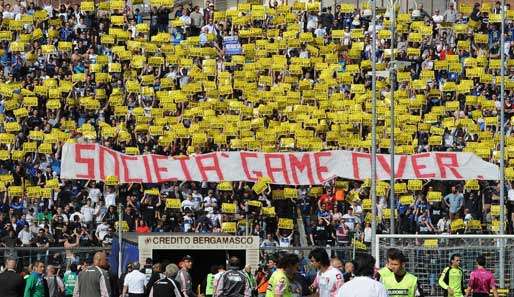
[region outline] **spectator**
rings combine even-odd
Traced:
[[[450,220],[452,220],[459,216],[459,214],[462,208],[464,201],[464,199],[462,194],[458,192],[457,188],[454,185],[451,189],[451,193],[445,196],[443,200],[445,204],[449,209]]]

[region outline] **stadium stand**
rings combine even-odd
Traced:
[[[316,246],[349,245],[354,237],[363,248],[371,242],[369,181],[332,180],[321,186],[287,188],[267,185],[256,192],[253,183],[170,182],[162,184],[117,184],[115,180],[103,182],[60,179],[61,149],[62,143],[97,143],[128,154],[153,153],[174,156],[232,150],[264,151],[312,151],[337,148],[368,153],[371,143],[370,65],[371,51],[370,8],[366,5],[341,4],[321,9],[319,2],[286,4],[271,2],[265,5],[242,3],[235,9],[219,12],[208,0],[204,7],[175,6],[171,0],[143,2],[135,1],[129,5],[122,1],[53,6],[26,1],[2,6],[0,101],[1,243],[5,247],[34,246],[86,247],[110,245],[119,216],[117,205],[122,204],[123,229],[138,232],[184,232],[252,234],[261,237],[263,246],[298,246],[303,239]],[[400,62],[394,94],[396,108],[395,153],[403,154],[439,151],[473,152],[489,162],[498,162],[499,108],[500,6],[485,4],[465,4],[429,14],[420,6],[408,12],[398,14],[395,60]],[[446,181],[398,180],[394,190],[398,233],[494,233],[499,231],[499,187],[496,181]],[[508,67],[505,104],[508,166],[514,165],[512,126],[514,80],[510,80],[514,54],[512,12],[508,6],[505,51]],[[391,86],[387,77],[378,77],[378,113],[379,153],[389,153],[389,113]],[[378,18],[378,71],[387,71],[392,59],[389,11],[381,9]],[[388,183],[378,183],[379,232],[388,232],[390,212]],[[514,190],[508,182],[507,231],[512,233]],[[301,220],[307,238],[299,238],[297,219]],[[514,178],[514,168],[507,168],[507,179]]]

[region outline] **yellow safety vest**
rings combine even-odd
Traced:
[[[389,297],[414,297],[417,289],[417,277],[407,272],[406,274],[400,282],[397,282],[394,273],[392,273],[385,277],[381,277],[383,285],[387,289]]]

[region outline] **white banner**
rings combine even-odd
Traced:
[[[68,144],[63,145],[61,177],[67,179],[105,180],[107,176],[117,176],[119,183],[158,183],[177,180],[218,182],[223,181],[257,181],[260,176],[268,176],[274,184],[297,185],[308,185],[321,184],[336,177],[359,180],[371,177],[371,154],[349,151],[296,152],[284,153],[264,153],[243,151],[233,152],[216,152],[192,156],[172,157],[157,155],[127,155],[96,144]],[[485,161],[472,153],[452,152],[432,152],[412,155],[397,155],[395,160],[395,178],[403,179],[466,180],[470,179],[487,180],[495,180],[499,178],[499,170],[497,165]],[[382,180],[390,180],[390,155],[377,155],[377,179]]]

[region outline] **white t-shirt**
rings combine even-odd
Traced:
[[[81,212],[83,216],[85,224],[93,221],[93,217],[95,213],[95,209],[92,207],[86,205],[82,207]]]
[[[343,286],[344,282],[343,273],[342,275],[341,271],[331,266],[323,273],[318,272],[315,280],[312,286],[318,289],[319,297],[336,297],[339,289]]]
[[[96,233],[99,240],[102,241],[107,234],[110,227],[108,224],[99,224],[96,229]]]
[[[30,245],[31,241],[34,237],[32,233],[29,231],[25,231],[25,229],[24,229],[20,231],[18,235],[18,239],[22,242],[23,245]]]
[[[146,275],[142,273],[138,270],[134,270],[126,275],[124,281],[124,286],[128,286],[128,293],[137,294],[143,294],[145,290],[146,282],[147,284]]]
[[[441,15],[433,15],[432,18],[434,22],[434,23],[438,24],[442,22],[443,20],[443,16]]]
[[[95,188],[89,188],[88,193],[88,198],[91,199],[92,203],[96,204],[97,202],[98,204],[99,199],[102,194],[100,190],[101,189]]]
[[[105,205],[108,209],[110,205],[114,206],[116,205],[116,193],[114,192],[112,193],[106,193],[104,197],[105,199]]]
[[[354,278],[342,286],[337,293],[337,297],[387,297],[388,295],[386,290],[382,283],[379,282],[368,277],[359,276]]]

